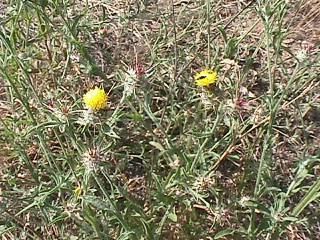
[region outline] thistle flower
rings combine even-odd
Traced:
[[[132,95],[134,93],[137,80],[137,76],[135,70],[131,69],[129,69],[125,76],[124,85],[124,96],[128,97]]]
[[[193,187],[194,187],[196,191],[202,192],[206,192],[210,190],[215,184],[215,179],[211,178],[213,177],[208,177],[198,176],[195,180],[194,184],[193,182]]]
[[[144,67],[142,63],[139,61],[138,56],[136,56],[135,65],[135,71],[136,75],[139,79],[143,77],[144,76],[146,72]]]
[[[97,169],[98,164],[102,161],[103,157],[103,154],[99,148],[91,148],[93,149],[88,149],[87,151],[83,153],[82,160],[83,163],[85,167],[88,172],[94,171],[98,170]]]
[[[210,108],[212,107],[212,100],[211,102],[210,97],[208,93],[209,92],[201,91],[200,94],[200,99],[205,108],[209,109]]]
[[[102,89],[97,87],[94,89],[92,89],[87,92],[83,97],[83,100],[87,108],[93,110],[93,111],[97,111],[103,109],[104,109],[107,107],[107,103],[108,97],[104,90],[105,89]]]
[[[195,84],[198,86],[203,87],[208,87],[215,83],[218,79],[217,71],[211,70],[206,69],[198,73],[194,76],[195,80]]]
[[[81,125],[88,125],[93,123],[94,121],[94,115],[92,110],[90,109],[86,109],[88,110],[82,110],[81,112],[81,116],[79,116],[78,120],[76,122]]]
[[[302,62],[306,60],[307,58],[307,51],[304,49],[302,49],[298,51],[296,55],[296,59],[297,58],[299,62]]]

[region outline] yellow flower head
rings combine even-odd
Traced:
[[[207,87],[213,84],[218,80],[218,76],[216,71],[212,70],[204,70],[198,73],[194,76],[195,80],[195,84],[198,86],[203,87]]]
[[[82,196],[84,191],[82,186],[78,185],[74,191],[74,194],[77,199],[78,199]]]
[[[87,108],[93,110],[93,111],[97,111],[103,109],[104,109],[107,107],[107,103],[108,97],[104,90],[97,87],[94,89],[92,89],[87,92],[83,97],[83,100]]]

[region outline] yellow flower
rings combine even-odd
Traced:
[[[104,90],[97,87],[94,89],[92,89],[86,93],[83,97],[83,100],[87,108],[93,110],[93,111],[97,111],[103,109],[104,109],[107,107],[107,103],[108,97]]]
[[[74,191],[74,194],[77,199],[78,199],[82,196],[84,191],[82,186],[78,185]]]
[[[203,87],[207,87],[213,84],[218,80],[218,76],[216,71],[212,70],[207,70],[207,69],[198,73],[194,76],[195,80],[195,84],[198,86]]]

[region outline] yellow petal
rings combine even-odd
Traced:
[[[97,87],[94,89],[92,89],[87,92],[83,97],[83,100],[87,108],[93,110],[93,111],[97,111],[103,109],[104,109],[107,107],[107,103],[108,97],[104,90]]]

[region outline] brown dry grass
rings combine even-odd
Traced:
[[[195,1],[182,0],[173,1],[176,15],[172,16],[171,0],[150,1],[146,9],[139,9],[136,1],[116,1],[106,4],[100,1],[90,1],[92,14],[90,18],[94,20],[100,19],[105,10],[109,17],[105,22],[98,27],[92,29],[89,35],[84,34],[80,36],[81,40],[90,43],[89,49],[97,63],[106,75],[108,80],[108,87],[112,85],[113,72],[121,68],[125,65],[134,66],[137,57],[147,68],[152,68],[154,64],[150,53],[153,49],[152,43],[158,38],[161,27],[168,23],[164,16],[170,19],[167,33],[171,40],[174,34],[172,27],[174,18],[177,32],[183,33],[177,37],[178,49],[182,53],[186,50],[190,56],[197,56],[196,60],[186,72],[183,81],[190,81],[193,71],[201,68],[207,55],[206,50],[197,51],[207,44],[206,35],[207,28],[199,31],[197,15],[198,10]],[[305,108],[303,117],[309,127],[310,138],[305,138],[304,133],[301,128],[296,128],[299,112],[294,105],[288,104],[279,115],[281,119],[291,121],[286,129],[277,134],[278,145],[274,152],[278,176],[275,180],[281,186],[285,186],[293,177],[292,169],[298,158],[298,154],[305,150],[312,155],[316,153],[320,147],[320,142],[317,137],[320,133],[319,113],[316,107]],[[299,1],[292,1],[286,21],[286,25],[290,31],[290,48],[294,54],[302,48],[306,48],[311,55],[317,53],[316,47],[319,43],[320,5],[320,0]],[[164,236],[168,239],[188,239],[184,232],[184,225],[193,218],[199,217],[200,225],[209,227],[216,221],[221,221],[220,228],[236,227],[232,221],[236,218],[235,213],[228,209],[219,213],[213,213],[208,211],[201,205],[191,209],[185,209],[177,203],[178,222],[165,227]],[[264,33],[263,24],[255,10],[251,9],[240,16],[226,30],[228,37],[239,37],[249,32],[247,36],[242,42],[239,55],[242,60],[252,56],[251,48],[257,49],[261,42],[261,37]],[[225,161],[219,166],[216,187],[222,189],[221,195],[228,199],[240,192],[234,193],[235,186],[241,183],[244,174],[246,162],[240,162],[240,167],[236,167],[229,162],[228,156]],[[248,82],[244,84],[247,89],[255,98],[255,105],[260,105],[259,96],[264,94],[267,88],[265,83],[260,81],[263,75],[260,71],[266,66],[266,53],[264,49],[260,49],[255,56],[255,67],[248,75]],[[217,26],[227,23],[235,14],[241,10],[247,1],[227,0],[229,1],[219,1],[214,7],[215,20],[210,27],[212,34],[218,33]],[[124,173],[125,178],[124,183],[132,197],[143,202],[146,194],[145,189],[147,183],[144,177],[139,175],[145,171],[130,175],[128,168]],[[244,140],[237,147],[230,149],[245,159],[248,154],[241,149],[255,148],[251,157],[259,161],[260,154],[259,129],[248,134],[248,139],[256,143],[251,145]],[[83,86],[90,86],[103,82],[100,76],[83,77],[79,62],[74,61],[70,76],[78,76]],[[320,103],[319,94],[319,85],[316,84],[300,97],[302,105],[311,102],[306,98],[306,94],[312,98],[315,105]],[[174,42],[162,44],[154,54],[159,54],[164,58],[172,55]],[[293,226],[287,236],[291,239],[305,239],[303,230]],[[240,72],[243,66],[242,62],[231,61],[231,72],[236,73]],[[224,40],[220,35],[212,42],[216,46],[225,46]],[[1,105],[6,106],[4,97],[0,100],[0,115],[9,112]],[[124,14],[128,14],[132,21],[124,22],[112,20],[120,18]],[[225,74],[224,81],[233,81],[239,77],[237,74],[231,75]],[[34,75],[34,80],[47,87],[48,82],[43,83],[42,75]],[[257,115],[257,119],[262,120],[264,114],[254,110],[250,114]],[[275,68],[274,73],[278,76],[279,84],[286,85],[281,80],[281,74]],[[83,2],[79,0],[79,5],[73,6],[75,15]],[[65,47],[61,45],[60,49],[51,49],[60,52],[65,51]],[[0,156],[0,167],[2,162],[6,162],[6,157]],[[178,62],[179,69],[188,62]],[[167,76],[166,70],[162,69],[161,75]],[[213,235],[218,230],[210,229]],[[190,25],[186,34],[182,32]],[[188,11],[187,15],[179,14]],[[67,87],[72,90],[72,85]],[[75,59],[80,58],[76,54]],[[253,183],[248,181],[248,185]]]

